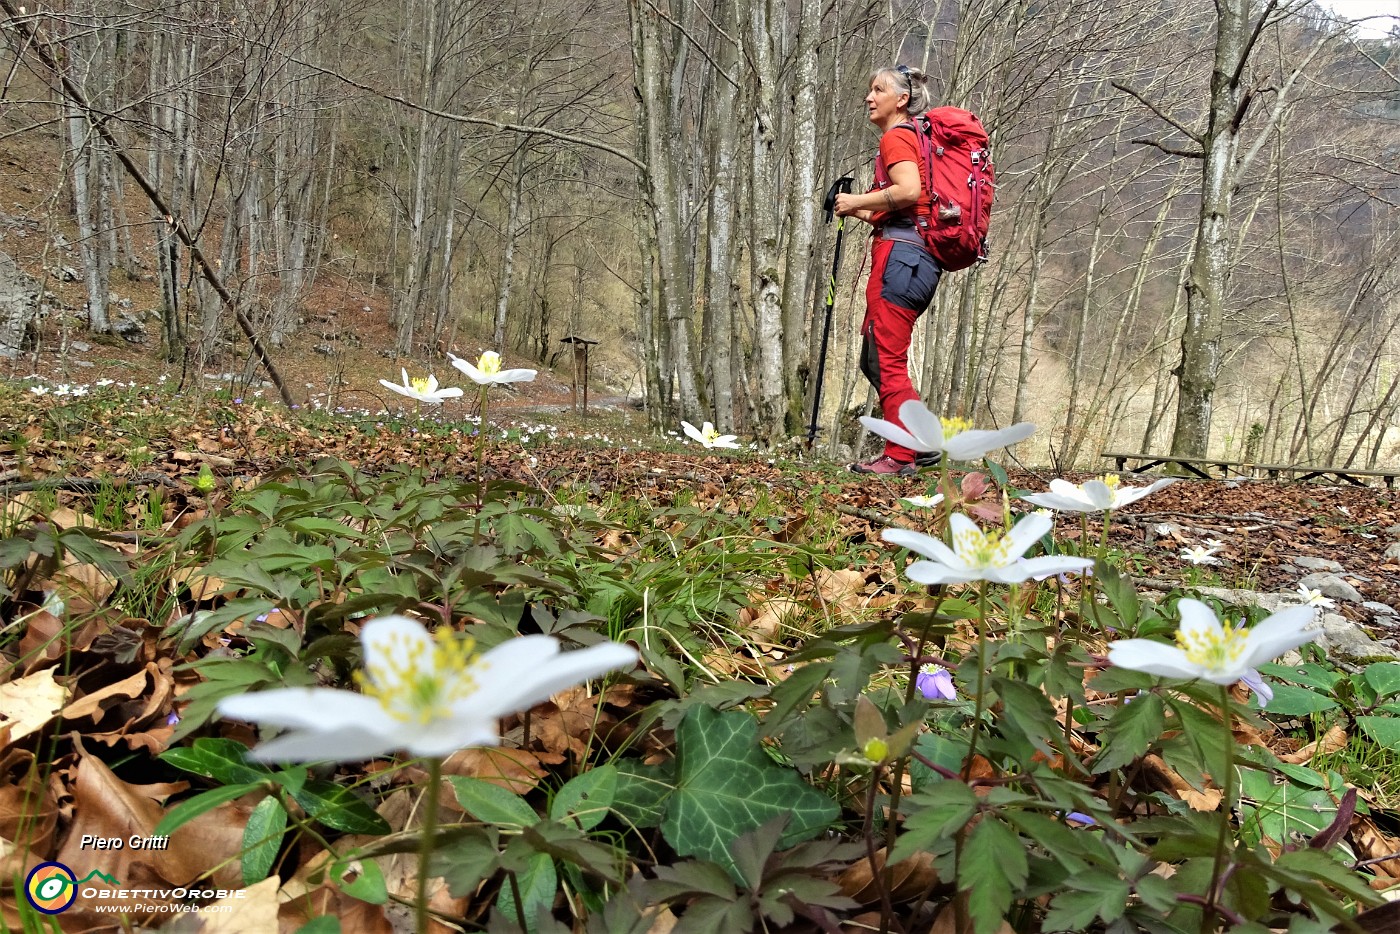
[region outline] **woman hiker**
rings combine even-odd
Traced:
[[[930,303],[942,273],[914,224],[917,215],[930,209],[930,193],[922,190],[916,132],[909,121],[929,109],[928,78],[922,71],[902,65],[878,69],[871,77],[866,103],[870,121],[882,130],[876,162],[874,187],[864,194],[838,194],[834,213],[868,222],[874,227],[871,274],[866,289],[867,307],[862,326],[861,370],[877,391],[884,419],[904,427],[897,416],[902,402],[919,398],[909,375],[908,356],[914,324]],[[854,472],[908,476],[915,472],[915,451],[887,441],[882,455],[868,462],[849,465]]]

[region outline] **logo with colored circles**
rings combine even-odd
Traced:
[[[44,862],[35,867],[26,878],[25,894],[31,905],[39,911],[48,914],[58,914],[69,908],[76,899],[78,882],[74,873],[64,864],[57,862]]]

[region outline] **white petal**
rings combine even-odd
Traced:
[[[704,433],[688,422],[683,420],[681,425],[686,435],[697,442],[708,447],[709,442],[705,437]]]
[[[737,435],[721,435],[713,442],[713,446],[717,448],[724,448],[737,449],[741,447],[737,442]]]
[[[931,561],[916,561],[905,568],[905,574],[910,580],[927,585],[965,583],[983,579],[978,571],[959,568],[951,568],[945,565]]]
[[[1128,639],[1111,644],[1108,650],[1108,659],[1115,666],[1165,677],[1193,679],[1203,676],[1206,672],[1201,667],[1190,662],[1180,648],[1146,639]]]
[[[353,692],[327,688],[284,688],[225,697],[218,702],[217,711],[223,717],[248,721],[270,726],[314,730],[331,730],[354,725],[377,730],[391,722],[383,708],[375,699]]]
[[[402,674],[428,664],[433,652],[432,638],[422,623],[401,615],[389,615],[369,620],[360,633],[366,675],[376,686],[392,690]]]
[[[431,725],[431,729],[422,731],[419,735],[405,740],[402,747],[415,756],[441,757],[466,747],[497,745],[501,741],[497,729],[497,717],[484,720],[478,716],[470,718],[458,718],[436,721]]]
[[[907,529],[887,528],[882,533],[883,540],[892,544],[915,552],[925,557],[952,567],[964,567],[965,563],[943,542],[938,538]]]
[[[1013,556],[1020,557],[1043,537],[1053,529],[1053,520],[1047,516],[1031,513],[1019,520],[1006,534],[1006,542]]]
[[[1320,632],[1309,628],[1318,616],[1314,607],[1304,605],[1292,607],[1276,612],[1248,630],[1246,651],[1242,663],[1251,668],[1275,658],[1285,652],[1316,638]]]
[[[491,378],[485,374],[470,362],[464,359],[449,355],[449,359],[452,365],[462,372],[479,385],[490,384]]]
[[[993,431],[985,430],[971,430],[962,432],[944,441],[945,450],[949,458],[956,461],[971,461],[981,459],[990,451],[1009,446],[1027,438],[1036,430],[1032,423],[1018,423],[1007,428]]]
[[[249,758],[263,762],[361,761],[383,755],[402,747],[394,732],[380,733],[359,726],[348,726],[332,731],[298,731],[287,733],[261,744],[250,751]]]
[[[907,432],[922,442],[923,446],[914,450],[941,451],[943,446],[943,432],[941,420],[936,416],[919,399],[905,401],[899,408],[899,417]]]
[[[1121,506],[1131,504],[1160,489],[1175,482],[1177,478],[1164,478],[1144,487],[1120,488],[1116,491],[1116,505]]]
[[[1088,502],[1081,487],[1062,478],[1051,479],[1049,486],[1051,491],[1071,499],[1084,503]]]
[[[474,679],[476,689],[470,697],[453,707],[464,717],[469,715],[479,720],[491,720],[507,714],[528,709],[560,691],[613,670],[635,665],[638,656],[635,650],[619,643],[605,642],[581,650],[560,653],[558,639],[538,635],[512,639],[491,650],[471,665],[467,673]]]
[[[381,379],[380,383],[387,388],[401,395],[416,399],[420,398],[419,394],[411,387],[392,383]]]
[[[463,390],[457,387],[450,387],[437,390],[435,396],[439,398],[451,398],[458,397],[463,395]]]
[[[494,376],[493,381],[497,383],[510,383],[528,381],[533,381],[536,377],[537,371],[533,369],[517,368],[512,369],[506,369],[499,372]]]
[[[1095,562],[1091,559],[1054,555],[1022,559],[1017,564],[1026,571],[1026,576],[1044,579],[1057,574],[1083,571],[1092,567]],[[1009,564],[1008,568],[1017,566]]]
[[[1095,509],[1100,511],[1112,509],[1115,505],[1115,495],[1112,489],[1102,481],[1097,479],[1092,479],[1083,484],[1082,488],[1085,498]]]
[[[873,433],[898,445],[920,452],[926,453],[936,450],[898,426],[891,422],[862,415],[859,419],[860,423]]]
[[[1094,507],[1081,499],[1064,496],[1054,493],[1042,493],[1024,496],[1024,500],[1036,506],[1064,512],[1089,512],[1096,511]]]

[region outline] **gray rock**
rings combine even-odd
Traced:
[[[112,323],[112,332],[130,343],[146,343],[147,337],[144,328],[139,319],[129,312],[123,311],[116,316]]]
[[[1292,556],[1287,559],[1295,566],[1306,570],[1317,571],[1323,571],[1335,573],[1342,573],[1344,569],[1341,564],[1331,559],[1302,556]]]
[[[1191,589],[1203,597],[1215,598],[1223,603],[1238,606],[1257,606],[1271,613],[1293,606],[1301,605],[1303,601],[1296,593],[1270,593],[1239,589],[1216,587],[1196,587]]]
[[[33,337],[38,315],[38,302],[41,288],[35,280],[22,271],[8,254],[0,253],[0,358],[16,358],[28,346]]]
[[[1386,529],[1386,534],[1393,539],[1400,540],[1400,524],[1396,524]]]
[[[1384,553],[1384,557],[1388,559],[1396,559],[1400,558],[1400,541],[1389,544]]]
[[[63,266],[59,272],[59,277],[62,282],[77,282],[80,278],[78,272],[71,267],[67,266]]]
[[[1386,616],[1392,616],[1397,615],[1396,609],[1386,604],[1373,601],[1366,601],[1362,603],[1362,608],[1366,609],[1375,615]]]
[[[83,353],[89,352],[92,348],[92,345],[83,341],[74,340],[69,343],[69,349],[74,352]]]
[[[1320,573],[1314,573],[1304,577],[1300,580],[1299,585],[1318,590],[1324,595],[1331,598],[1357,603],[1364,602],[1364,597],[1353,586],[1334,574]]]
[[[329,356],[334,354],[335,349],[330,343],[318,343],[312,347],[313,352],[317,353],[317,354]]]
[[[1375,661],[1400,660],[1400,653],[1374,640],[1360,627],[1338,614],[1324,612],[1321,617],[1322,634],[1315,641],[1327,654],[1330,662],[1363,666]]]
[[[91,368],[96,365],[91,361],[85,360],[73,360],[72,362],[76,367]]]

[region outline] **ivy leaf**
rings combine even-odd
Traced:
[[[730,849],[737,838],[779,815],[789,815],[789,823],[781,839],[780,849],[813,837],[837,818],[839,810],[832,800],[803,781],[795,771],[780,766],[765,754],[758,741],[756,718],[743,711],[719,712],[705,706],[689,710],[677,731],[677,788],[669,800],[661,827],[664,837],[681,855],[701,856],[736,872]]]
[[[617,774],[615,794],[611,806],[620,818],[635,828],[642,829],[659,826],[663,818],[667,801],[675,789],[675,763],[671,761],[654,766],[648,766],[635,759],[618,760],[615,766]]]

